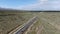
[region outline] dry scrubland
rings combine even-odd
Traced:
[[[40,19],[36,22],[38,23],[36,23],[30,28],[30,32],[29,30],[27,34],[35,34],[42,28],[38,29],[40,28],[38,27],[42,25],[43,27],[41,31],[40,32],[40,33],[37,34],[40,34],[60,34],[60,12],[41,12],[37,14],[39,18]]]
[[[60,12],[41,12],[40,15],[40,20],[43,25],[44,29],[43,29],[41,34],[60,34]]]
[[[60,12],[2,12],[2,13],[0,12],[0,34],[6,34],[14,29],[19,26],[27,22],[30,18],[32,18],[32,17],[37,15],[39,19],[38,20],[35,24],[33,24],[33,26],[31,28],[29,28],[30,30],[27,30],[27,34],[37,34],[37,32],[39,32],[40,29],[42,28],[40,26],[43,26],[42,30],[40,31],[40,33],[38,33],[38,34],[60,34]]]
[[[34,14],[33,12],[8,12],[4,11],[6,12],[0,12],[0,34],[7,34],[11,31],[15,29],[17,27],[25,23],[31,18],[35,15]]]
[[[39,20],[34,24],[33,25],[28,31],[27,34],[37,34],[38,30],[39,30],[39,26],[41,26],[41,24]]]

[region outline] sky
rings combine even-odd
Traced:
[[[22,10],[60,10],[60,0],[0,0],[0,7],[5,8],[9,8]]]

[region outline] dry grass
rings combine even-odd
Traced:
[[[37,34],[37,32],[41,24],[40,21],[40,19],[38,19],[38,21],[34,24],[33,25],[27,33],[28,34]]]
[[[42,12],[35,15],[38,15],[39,19],[39,21],[32,26],[30,30],[27,34],[37,34],[37,30],[36,30],[42,23],[43,27],[43,31],[42,29],[41,34],[60,34],[60,12]]]
[[[40,17],[41,23],[42,23],[44,28],[42,32],[40,33],[43,34],[60,34],[60,12],[42,12],[41,14],[40,12]],[[59,26],[59,27],[58,28],[58,26]]]
[[[39,20],[30,28],[30,32],[29,30],[27,34],[37,34],[37,31],[39,30],[37,30],[40,25],[42,24],[43,26],[43,31],[42,29],[41,34],[60,34],[60,12],[43,12],[39,13],[29,12],[24,12],[20,13],[22,12],[18,13],[12,13],[10,12],[10,13],[7,14],[10,14],[11,13],[11,14],[16,14],[14,15],[10,15],[4,16],[0,16],[0,34],[8,34],[6,33],[18,26],[22,25],[22,24],[27,22],[31,17],[32,19],[32,17],[37,15],[39,18]],[[6,13],[2,14],[4,15],[6,14]],[[1,14],[3,13],[0,13]]]
[[[6,34],[14,29],[19,26],[23,24],[24,23],[26,23],[29,19],[33,17],[34,15],[33,14],[35,13],[27,12],[16,12],[18,13],[14,12],[13,13],[11,12],[5,12],[1,13],[0,11],[0,34]]]

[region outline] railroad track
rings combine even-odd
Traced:
[[[37,21],[38,17],[36,16],[31,19],[25,24],[24,25],[23,27],[17,30],[10,33],[8,34],[24,34],[25,30],[26,32],[28,28]]]

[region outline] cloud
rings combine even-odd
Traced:
[[[36,8],[40,6],[40,3],[35,3],[37,4],[31,4],[22,6],[18,6],[18,10],[19,9],[29,10],[30,8],[30,10]]]
[[[12,8],[17,9],[28,10],[33,10],[37,8],[39,8],[44,5],[47,0],[37,0],[36,3],[32,4],[29,4],[21,6],[22,5],[18,6],[14,6],[16,7],[12,6],[4,5],[0,5],[0,7],[7,8]]]
[[[55,0],[54,1],[50,0],[37,0],[36,3],[32,4],[23,5],[21,6],[22,5],[18,6],[14,7],[15,6],[11,7],[13,6],[4,5],[0,5],[1,7],[10,8],[18,9],[25,10],[60,10],[60,1],[58,0],[59,1]]]
[[[56,1],[56,0],[55,1],[43,0],[37,0],[37,3],[33,4],[25,5],[21,7],[17,6],[21,9],[26,10],[37,10],[35,9],[42,10],[60,10],[60,1]]]
[[[16,7],[14,6],[10,6],[6,4],[0,4],[0,8],[7,8],[16,9]]]
[[[20,6],[16,7],[19,9],[28,10],[34,10],[35,8],[39,8],[44,4],[46,4],[44,3],[48,0],[37,0],[37,2],[33,4],[23,5],[25,6]]]

